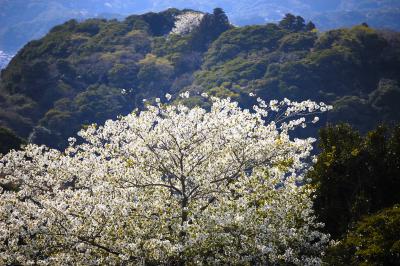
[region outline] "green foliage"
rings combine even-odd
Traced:
[[[173,74],[174,69],[170,62],[163,58],[159,58],[151,54],[147,54],[146,58],[140,61],[139,60],[140,69],[137,75],[139,82],[139,88],[142,88],[143,94],[147,97],[153,97],[171,86],[171,78]]]
[[[263,26],[249,26],[232,29],[223,33],[212,45],[206,54],[204,64],[207,68],[224,62],[228,60],[232,59],[241,54],[245,55],[249,53],[253,53],[258,51],[262,51],[265,53],[278,48],[278,41],[287,33],[274,24],[270,24]]]
[[[321,151],[313,170],[307,174],[316,188],[315,197],[315,210],[321,221],[325,223],[327,231],[335,238],[339,238],[359,219],[363,216],[400,202],[400,145],[400,125],[390,128],[381,126],[370,132],[364,137],[348,125],[342,124],[335,126],[328,126],[320,131],[320,147]]]
[[[117,63],[107,72],[108,81],[110,85],[121,88],[128,88],[134,84],[137,80],[137,75],[138,69],[139,67],[135,64],[134,63],[130,64],[125,64]]]
[[[286,52],[308,50],[312,49],[317,38],[316,34],[312,33],[313,32],[308,32],[306,33],[295,33],[289,34],[284,37],[280,40],[280,49]]]
[[[394,80],[386,79],[382,79],[379,83],[377,90],[373,91],[370,95],[369,100],[372,106],[377,110],[386,110],[385,113],[392,112],[396,114],[400,115],[400,106],[397,101],[400,97],[400,87],[398,83]]]
[[[31,134],[31,141],[42,144],[48,144],[54,147],[61,148],[67,144],[67,137],[72,136],[86,124],[98,123],[102,124],[108,119],[114,119],[121,115],[127,114],[132,111],[135,103],[135,98],[130,91],[129,94],[122,94],[120,88],[109,87],[105,85],[92,85],[82,92],[77,95],[73,99],[63,98],[55,102],[53,108],[47,111],[42,119],[38,122],[39,126],[34,130],[34,134]]]
[[[373,98],[379,90],[380,84],[389,78],[394,85],[398,83],[400,74],[398,66],[399,42],[394,42],[393,34],[389,38],[383,34],[365,26],[358,26],[351,29],[343,29],[331,31],[319,35],[314,31],[293,31],[271,24],[263,26],[256,26],[236,28],[223,33],[213,44],[206,54],[202,70],[196,74],[196,84],[210,89],[220,86],[222,82],[228,82],[264,97],[271,98],[276,97],[281,98],[285,97],[301,100],[309,98],[334,104],[336,108],[328,117],[330,122],[347,122],[353,124],[364,132],[383,121],[398,121],[397,112],[393,111],[394,104],[382,109],[373,104]],[[265,74],[247,75],[239,65],[260,65]],[[398,95],[394,93],[393,101],[399,101]],[[361,113],[347,111],[354,108]],[[237,69],[232,69],[232,64],[238,64]]]
[[[325,260],[328,265],[393,265],[398,265],[400,258],[400,205],[396,205],[372,215],[366,216],[362,219],[350,230],[339,244],[331,248]]]

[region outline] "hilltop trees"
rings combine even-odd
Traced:
[[[315,25],[314,23],[310,21],[309,23],[305,24],[305,19],[300,16],[296,16],[292,14],[289,13],[285,15],[285,17],[279,22],[279,26],[285,29],[292,31],[310,31],[315,29]]]
[[[157,98],[158,106],[149,106],[146,111],[132,113],[115,121],[110,120],[100,127],[93,125],[80,132],[82,143],[77,145],[71,137],[69,147],[63,152],[36,145],[28,145],[21,152],[12,151],[0,159],[0,264],[122,264],[127,263],[166,264],[250,263],[261,264],[318,264],[328,241],[328,236],[320,232],[321,225],[314,220],[310,195],[312,189],[307,185],[299,186],[314,139],[291,139],[287,132],[310,122],[304,116],[329,109],[326,105],[307,101],[299,103],[287,101],[266,103],[259,98],[253,112],[242,109],[234,102],[212,98],[210,110],[162,104]],[[181,97],[188,97],[188,92]]]
[[[209,45],[214,41],[224,32],[228,30],[232,27],[223,9],[219,8],[215,8],[212,14],[205,14],[200,23],[199,26],[194,33],[190,43],[192,48],[193,49],[204,52],[208,49]]]

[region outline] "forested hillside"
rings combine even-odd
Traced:
[[[132,14],[142,14],[148,12],[159,12],[171,7],[183,9],[188,8],[205,12],[209,12],[216,6],[224,7],[233,24],[243,26],[243,25],[262,24],[279,21],[287,13],[299,14],[308,20],[314,21],[318,28],[324,31],[341,27],[349,27],[366,22],[375,28],[400,30],[400,2],[391,0],[274,0],[262,1],[244,0],[240,1],[218,0],[145,0],[138,1],[134,0],[8,0],[0,0],[0,50],[8,54],[14,54],[29,41],[43,36],[54,26],[70,19],[82,20],[89,18],[116,18],[121,19]]]
[[[37,143],[44,143],[54,147],[62,147],[66,144],[65,140],[83,126],[93,123],[102,123],[108,119],[129,113],[135,108],[142,108],[145,103],[169,93],[175,98],[179,93],[187,91],[194,95],[204,92],[221,97],[229,96],[246,106],[253,104],[255,100],[247,95],[253,93],[266,99],[281,98],[285,97],[296,100],[310,99],[333,104],[335,108],[327,117],[328,122],[346,121],[365,132],[381,122],[399,121],[400,80],[400,35],[394,32],[374,30],[365,24],[348,29],[339,29],[321,33],[310,23],[299,17],[288,15],[279,24],[239,27],[232,26],[222,9],[215,9],[213,14],[205,14],[187,10],[170,9],[165,12],[131,16],[122,21],[99,19],[90,19],[80,23],[72,20],[53,28],[44,38],[30,42],[15,56],[7,68],[1,72],[0,93],[0,125],[11,129],[19,136]],[[198,25],[187,19],[187,15],[200,18]],[[191,104],[201,104],[201,97],[190,98]]]

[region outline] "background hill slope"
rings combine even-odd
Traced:
[[[188,34],[170,34],[178,16],[189,11],[170,9],[164,12],[130,16],[123,21],[99,19],[90,19],[80,23],[74,20],[69,21],[52,29],[44,38],[28,43],[14,58],[8,67],[1,72],[0,91],[0,124],[15,131],[17,135],[37,143],[43,143],[59,148],[65,146],[65,140],[86,124],[99,123],[143,106],[143,99],[151,100],[169,93],[175,97],[183,91],[189,91],[195,95],[204,92],[221,97],[232,97],[246,107],[250,107],[255,101],[247,95],[252,92],[266,99],[281,98],[285,97],[297,100],[309,99],[335,104],[335,109],[326,118],[328,122],[346,121],[364,131],[383,121],[399,121],[400,109],[397,103],[400,99],[400,38],[398,33],[376,30],[362,25],[347,29],[332,30],[321,34],[315,31],[312,23],[307,23],[300,17],[288,16],[278,24],[238,27],[232,27],[223,11],[217,8],[212,14],[205,14],[199,26]],[[193,97],[190,104],[201,104],[201,97]]]

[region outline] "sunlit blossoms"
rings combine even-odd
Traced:
[[[316,222],[312,210],[311,187],[302,184],[302,175],[308,166],[306,162],[311,152],[313,139],[290,139],[288,131],[312,121],[302,117],[290,120],[296,114],[316,113],[331,107],[311,102],[296,103],[288,101],[266,103],[261,99],[253,111],[240,109],[235,102],[211,98],[211,109],[207,111],[199,107],[190,108],[159,103],[141,112],[135,112],[116,121],[108,121],[101,127],[91,126],[79,133],[84,142],[69,138],[70,146],[63,152],[29,144],[22,152],[12,151],[0,160],[0,264],[45,265],[58,265],[213,264],[294,264],[301,265],[318,264],[329,240],[327,235],[320,232],[322,225]]]
[[[199,26],[201,21],[204,16],[204,14],[199,12],[189,11],[184,13],[177,16],[176,18],[174,27],[171,32],[173,34],[183,35],[189,33]]]

